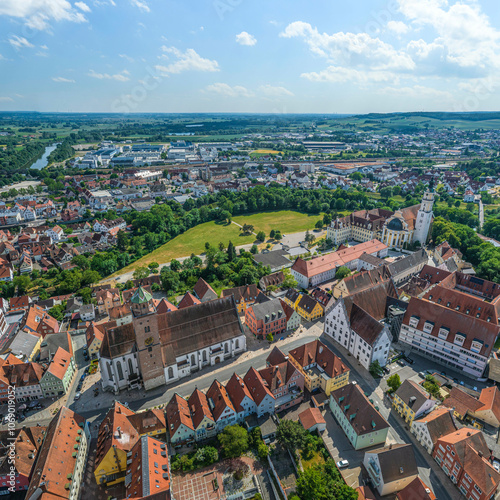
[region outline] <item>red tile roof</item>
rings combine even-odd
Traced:
[[[323,424],[327,424],[321,412],[318,408],[309,408],[302,412],[298,416],[299,420],[305,430],[309,430],[316,425]]]

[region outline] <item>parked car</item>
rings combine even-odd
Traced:
[[[401,366],[402,367],[406,366],[405,362],[401,359],[397,361],[397,364]]]
[[[75,395],[74,399],[75,401],[80,399],[81,395],[81,392],[77,392]]]
[[[421,378],[425,379],[426,378],[426,374],[423,372],[419,372],[418,374]]]
[[[384,366],[386,367],[383,367],[383,371],[387,374],[390,374],[390,368],[388,366]]]
[[[349,466],[349,464],[348,460],[341,460],[336,463],[338,464],[336,464],[339,469],[345,468]]]

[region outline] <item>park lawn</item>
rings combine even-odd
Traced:
[[[305,460],[301,453],[301,459],[304,470],[306,470],[309,468],[319,464],[323,464],[326,462],[325,461],[321,453],[322,452],[316,451],[310,460]]]
[[[258,149],[250,152],[250,154],[281,154],[281,151],[270,149]]]
[[[264,231],[267,237],[272,229],[280,230],[282,234],[292,233],[314,229],[317,221],[323,219],[323,214],[315,215],[310,215],[294,211],[284,210],[285,211],[264,212],[246,216],[237,216],[232,219],[240,225],[249,224],[254,226],[254,232]]]
[[[255,235],[248,235],[244,236],[239,227],[233,223],[229,225],[216,223],[212,221],[197,226],[188,230],[135,262],[113,274],[111,278],[119,276],[125,273],[133,271],[138,268],[146,266],[153,261],[162,264],[170,262],[172,259],[189,256],[193,253],[197,255],[202,254],[205,250],[205,243],[209,242],[213,245],[217,245],[221,241],[227,246],[228,242],[231,240],[235,246],[251,243],[255,241]]]

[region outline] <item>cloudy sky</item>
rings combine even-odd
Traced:
[[[497,0],[357,0],[351,3],[335,0],[5,0],[0,0],[0,110],[72,111],[79,112],[193,112],[352,113],[427,110],[471,111],[500,109],[500,11]]]

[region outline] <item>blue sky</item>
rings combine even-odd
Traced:
[[[500,10],[494,0],[358,0],[351,2],[316,0],[81,0],[0,0],[0,110],[16,110],[94,112],[197,112],[350,113],[434,110],[457,111],[500,110]]]

